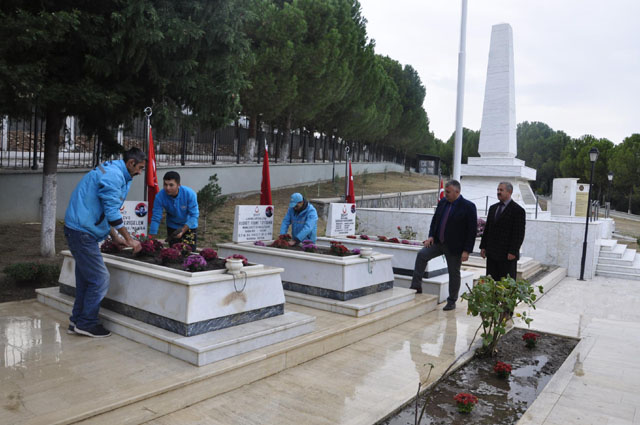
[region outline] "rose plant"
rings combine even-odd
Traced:
[[[532,285],[525,280],[515,280],[510,277],[504,278],[497,282],[489,276],[482,276],[476,285],[460,297],[468,302],[467,315],[480,316],[481,320],[483,345],[476,353],[480,355],[493,355],[499,339],[506,333],[506,324],[511,318],[515,309],[521,302],[534,309],[537,296]],[[515,314],[529,325],[533,319],[524,312]],[[538,285],[538,290],[542,293],[543,287]]]
[[[457,405],[458,412],[463,413],[470,413],[478,402],[478,398],[472,394],[466,393],[459,393],[454,396],[454,400]]]
[[[498,361],[495,365],[493,369],[496,374],[499,378],[504,379],[508,377],[511,373],[512,371],[512,367],[510,364],[502,362],[503,361]]]
[[[537,344],[537,340],[539,339],[540,335],[534,333],[528,332],[523,335],[522,338],[526,345],[526,347],[531,349],[535,347]]]

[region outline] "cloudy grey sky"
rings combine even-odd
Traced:
[[[480,129],[491,29],[492,25],[506,22],[512,26],[514,37],[516,121],[541,121],[574,137],[591,134],[599,138],[605,137],[617,144],[633,133],[640,133],[640,32],[637,25],[640,20],[640,0],[468,0],[467,46],[464,126],[475,130]],[[377,53],[389,56],[403,64],[410,64],[417,70],[427,91],[425,107],[436,137],[446,141],[455,129],[455,111],[461,4],[461,0],[361,0],[363,13],[366,18],[369,37],[375,40]]]

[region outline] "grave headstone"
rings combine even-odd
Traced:
[[[123,223],[125,227],[131,235],[142,234],[147,234],[148,218],[148,203],[145,201],[125,201],[120,209],[120,212],[123,218]]]
[[[341,236],[354,235],[356,230],[356,205],[349,203],[331,203],[329,207],[329,211],[326,230],[326,236],[334,237],[335,236]]]
[[[232,242],[244,242],[264,240],[269,240],[273,239],[274,209],[272,205],[237,205],[235,208],[234,223]]]
[[[560,215],[571,216],[575,215],[576,207],[577,182],[579,178],[555,178],[553,182],[552,201],[550,210],[552,215]]]

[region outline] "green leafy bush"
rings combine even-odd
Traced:
[[[525,280],[515,280],[511,277],[502,279],[497,282],[488,276],[481,278],[468,293],[463,294],[461,298],[468,302],[468,314],[481,317],[483,332],[481,336],[483,340],[483,346],[476,354],[485,356],[494,354],[498,341],[506,332],[506,326],[508,321],[512,316],[515,309],[522,302],[535,309],[534,303],[537,298],[534,287]],[[515,315],[529,325],[533,319],[524,312]],[[543,287],[538,285],[538,290],[543,293]]]
[[[8,278],[17,283],[27,283],[31,282],[56,284],[60,273],[60,266],[58,265],[33,263],[32,261],[27,263],[17,263],[9,265],[4,268],[4,272]]]

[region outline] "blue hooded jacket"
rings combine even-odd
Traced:
[[[123,221],[120,210],[128,194],[132,178],[123,160],[107,161],[99,165],[84,176],[73,191],[65,215],[65,226],[75,230],[85,232],[94,236],[100,242],[108,236],[111,226],[117,229],[123,226]]]
[[[199,211],[196,193],[191,188],[184,186],[180,186],[178,194],[175,198],[167,194],[163,188],[157,195],[154,200],[151,223],[149,229],[149,234],[153,235],[157,234],[162,216],[163,209],[167,211],[166,218],[167,226],[174,229],[178,229],[186,224],[191,229],[196,229],[198,225]]]
[[[290,224],[292,227],[292,235],[297,241],[310,240],[316,243],[317,225],[318,216],[315,208],[305,200],[305,203],[302,210],[298,213],[295,212],[293,207],[289,207],[287,212],[282,222],[280,230],[280,234],[286,234]]]

